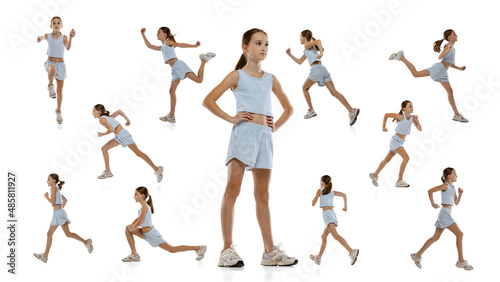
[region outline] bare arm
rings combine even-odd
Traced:
[[[298,64],[300,65],[306,60],[306,56],[303,54],[301,58],[297,58],[291,54],[291,51],[289,47],[286,51],[286,52],[292,59],[293,60]]]
[[[453,44],[452,43],[448,43],[443,49],[444,50],[440,53],[439,58],[440,59],[444,58],[451,50],[453,46]]]
[[[169,40],[166,40],[167,45],[170,46],[178,47],[183,48],[195,48],[201,45],[202,44],[198,41],[194,44],[180,43]]]
[[[293,112],[293,108],[282,88],[281,85],[275,76],[273,74],[273,83],[272,90],[278,99],[284,111],[278,120],[274,123],[275,131],[277,130],[289,119]]]
[[[37,41],[38,43],[43,40],[47,40],[47,38],[48,34],[47,34],[37,37]]]
[[[438,191],[446,191],[448,188],[448,186],[445,182],[444,184],[434,187],[428,190],[428,194],[431,204],[434,208],[438,208],[440,207],[439,205],[434,203],[433,194],[434,193]]]
[[[321,40],[312,40],[314,41],[307,42],[304,44],[305,48],[309,50],[309,49],[314,48],[316,48],[313,46],[317,46],[319,50],[319,53],[317,57],[319,59],[323,56],[324,48],[323,48]]]
[[[62,197],[62,207],[64,208],[67,202],[67,199],[63,196],[65,195],[61,195]]]
[[[101,117],[99,120],[100,123],[105,127],[106,127],[107,131],[105,132],[98,132],[98,136],[101,137],[103,136],[111,133],[114,132],[113,128],[112,128],[106,120],[106,119]]]
[[[145,35],[145,30],[147,29],[143,28],[142,27],[141,32],[142,36],[145,43],[148,48],[153,50],[160,51],[161,51],[161,46],[157,46],[153,45],[150,43]]]
[[[72,43],[72,40],[73,38],[76,34],[74,29],[72,29],[69,36],[69,41],[67,36],[64,36],[64,43],[66,47],[67,50],[69,51],[71,47]]]
[[[388,131],[386,127],[386,123],[388,118],[395,118],[399,121],[401,121],[403,119],[403,115],[399,114],[387,113],[384,115],[383,124],[383,131],[386,132]]]
[[[144,219],[146,213],[148,209],[148,205],[147,204],[143,204],[141,208],[141,212],[138,218],[134,221],[132,225],[132,229],[138,229],[142,223],[142,222]]]
[[[114,112],[110,115],[112,118],[116,118],[119,115],[123,117],[126,121],[126,124],[127,126],[130,125],[130,121],[128,117],[120,110],[118,110]]]
[[[315,206],[319,198],[321,193],[321,189],[318,189],[316,194],[314,198],[313,197],[312,206]]]
[[[55,197],[57,190],[57,188],[55,187],[51,187],[51,194],[52,198],[48,196],[48,192],[45,193],[44,196],[49,202],[49,204],[50,202],[53,206],[55,202]]]
[[[463,191],[459,186],[458,191],[458,198],[456,194],[455,195],[454,199],[455,205],[458,205],[460,202],[462,195]]]
[[[422,128],[417,115],[413,115],[413,123],[416,128],[420,131],[422,131]]]
[[[334,191],[334,195],[337,196],[339,196],[343,198],[344,202],[344,206],[343,211],[347,211],[347,199],[346,194],[338,191]]]

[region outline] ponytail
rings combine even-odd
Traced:
[[[243,68],[247,63],[246,55],[244,52],[240,57],[240,58],[235,68],[235,70],[238,70]]]
[[[301,36],[305,37],[307,41],[313,41],[317,40],[311,35],[313,34],[312,31],[308,30],[304,30],[301,32]],[[318,46],[316,45],[314,45],[314,48],[318,51],[320,51]],[[323,50],[324,52],[324,47]]]
[[[153,201],[152,200],[151,196],[150,196],[147,188],[143,186],[141,186],[137,188],[136,187],[136,191],[140,194],[144,195],[144,198],[147,199],[147,202],[145,202],[149,205],[151,209],[151,213],[154,213]]]
[[[58,174],[53,173],[49,175],[51,178],[55,180],[56,184],[56,185],[61,191],[62,187],[65,183],[65,181],[61,181],[59,178]]]
[[[406,100],[404,101],[403,101],[401,105],[401,109],[398,114],[402,115],[403,114],[403,110],[407,105],[407,104],[412,101]],[[400,121],[396,118],[395,118],[391,121],[395,122],[394,121],[398,122]]]
[[[147,201],[147,203],[151,208],[151,213],[154,213],[154,210],[153,203],[151,195],[149,195],[149,197]]]
[[[332,189],[331,177],[328,175],[323,175],[321,179],[325,184],[326,185],[322,192],[322,195],[326,195],[330,193]]]
[[[101,104],[97,104],[93,107],[98,111],[99,111],[101,115],[99,116],[108,116],[108,117],[110,116],[110,112],[106,110],[104,106]]]
[[[166,38],[167,39],[171,41],[176,42],[174,36],[176,35],[173,35],[168,27],[160,27],[161,30],[167,35]]]
[[[255,33],[261,32],[267,35],[263,30],[257,28],[253,28],[253,29],[248,30],[243,34],[242,39],[242,45],[249,45],[250,42],[252,37]],[[247,54],[243,53],[240,58],[235,68],[235,70],[241,69],[247,64],[247,60],[246,55]]]
[[[441,50],[440,46],[441,46],[444,40],[449,41],[448,38],[452,33],[454,31],[451,29],[447,29],[443,34],[443,39],[435,41],[433,45],[433,48],[435,52],[440,52]]]

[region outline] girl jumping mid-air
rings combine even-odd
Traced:
[[[162,51],[164,63],[170,65],[172,69],[172,80],[169,92],[170,94],[170,112],[165,116],[160,117],[160,120],[167,122],[174,123],[176,122],[175,116],[176,98],[176,90],[181,80],[185,79],[187,77],[197,83],[202,83],[204,75],[204,69],[205,65],[208,61],[216,56],[214,53],[210,52],[206,54],[200,54],[199,56],[201,63],[197,76],[181,59],[180,61],[177,57],[174,48],[178,47],[183,48],[195,48],[201,45],[199,41],[194,44],[178,43],[175,39],[168,27],[159,27],[157,35],[157,39],[161,41],[162,45],[160,46],[156,46],[151,44],[146,37],[145,33],[146,29],[142,27],[141,31],[144,41],[147,47],[153,50]]]
[[[456,244],[458,252],[458,260],[456,263],[456,267],[466,270],[471,270],[474,268],[463,258],[462,245],[463,234],[455,221],[451,216],[451,210],[453,205],[458,205],[461,199],[463,192],[462,188],[458,188],[458,198],[457,196],[455,186],[452,184],[457,181],[457,176],[456,171],[452,168],[449,167],[444,170],[441,179],[443,184],[427,190],[432,207],[436,208],[436,209],[440,207],[439,205],[434,203],[433,193],[441,191],[441,207],[437,220],[435,224],[436,228],[434,235],[426,241],[422,248],[416,253],[411,254],[411,258],[415,263],[417,267],[421,268],[422,255],[432,244],[438,240],[446,228],[450,230],[456,237]]]
[[[434,52],[440,52],[439,58],[442,62],[434,63],[431,67],[424,70],[418,71],[416,69],[406,58],[403,51],[400,51],[391,55],[389,59],[401,61],[406,65],[414,77],[423,77],[430,76],[435,82],[440,82],[447,92],[449,102],[453,110],[454,114],[453,120],[465,123],[469,121],[459,113],[456,105],[452,89],[448,78],[448,74],[447,70],[451,67],[462,71],[466,69],[466,66],[459,67],[455,65],[455,50],[454,45],[456,42],[458,37],[453,30],[449,29],[444,32],[443,39],[434,42]],[[444,40],[448,41],[449,43],[445,45],[443,51],[441,52],[441,46]]]
[[[57,107],[55,111],[57,117],[56,118],[57,123],[60,124],[64,121],[61,112],[61,108],[63,96],[63,87],[66,76],[66,66],[64,62],[64,50],[66,49],[69,51],[71,47],[72,39],[75,35],[75,31],[73,28],[69,34],[69,38],[61,33],[61,30],[63,26],[61,18],[57,16],[52,18],[50,26],[54,32],[37,37],[37,42],[43,40],[47,40],[48,46],[47,52],[48,58],[44,65],[45,68],[48,74],[48,90],[50,98],[57,98]],[[57,95],[54,89],[53,81],[55,77],[57,84]]]
[[[326,67],[322,65],[321,60],[324,50],[321,41],[314,38],[310,30],[303,30],[300,35],[300,43],[305,46],[302,57],[298,59],[291,54],[290,47],[285,51],[294,61],[300,65],[307,59],[311,69],[309,75],[302,88],[305,98],[309,108],[304,118],[307,119],[311,118],[317,115],[312,104],[309,89],[317,82],[319,86],[326,86],[332,95],[340,101],[348,111],[349,121],[349,125],[353,125],[356,121],[360,111],[359,109],[351,107],[343,95],[338,92],[335,88],[330,75]]]
[[[383,131],[387,133],[386,122],[388,118],[393,118],[393,121],[397,121],[396,132],[394,136],[391,139],[389,146],[390,150],[385,158],[374,173],[370,173],[369,176],[371,179],[374,186],[378,186],[378,175],[385,166],[397,153],[403,158],[400,168],[398,179],[395,186],[401,188],[405,188],[411,186],[403,180],[403,175],[407,164],[409,160],[409,157],[403,146],[406,136],[410,134],[412,123],[419,131],[423,131],[417,115],[411,115],[413,112],[413,106],[411,101],[406,100],[401,103],[401,111],[397,114],[389,113],[385,114],[383,122]]]

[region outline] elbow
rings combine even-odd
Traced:
[[[208,102],[207,98],[205,98],[202,103],[202,106],[208,109],[208,105],[209,101]]]

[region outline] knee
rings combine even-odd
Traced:
[[[307,92],[310,88],[310,87],[303,86],[302,89],[303,92]]]
[[[68,231],[64,231],[64,232],[67,237],[71,237],[72,233]]]
[[[230,185],[228,185],[225,192],[224,197],[227,200],[236,200],[240,193],[240,189],[239,187],[235,187]]]
[[[269,194],[267,191],[265,192],[256,193],[254,196],[257,203],[261,204],[265,204],[267,205],[269,201]]]
[[[431,238],[433,241],[434,242],[439,240],[441,235],[442,234],[437,234],[432,237]]]
[[[137,155],[135,156],[142,157],[143,156],[143,152],[139,150],[137,150],[133,152]]]
[[[406,162],[408,162],[410,159],[411,158],[407,155],[403,157],[403,161]]]
[[[326,234],[322,234],[321,237],[322,241],[326,241],[327,239],[327,235],[329,234],[324,235]]]
[[[459,231],[456,236],[458,237],[456,238],[462,239],[464,234],[463,233],[462,231]]]
[[[53,232],[52,231],[48,231],[47,233],[47,237],[50,238],[52,238]]]
[[[176,92],[175,89],[170,89],[169,92],[170,95],[174,97],[175,97]]]
[[[108,149],[104,146],[102,147],[101,148],[102,153],[107,153]]]
[[[49,68],[48,70],[49,74],[54,75],[55,75],[56,71],[56,68],[54,66],[50,65],[49,64]]]

